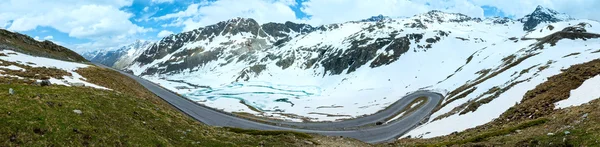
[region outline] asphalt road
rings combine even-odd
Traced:
[[[213,109],[194,102],[173,93],[161,87],[156,84],[131,74],[116,70],[125,75],[134,79],[146,88],[178,109],[193,118],[208,125],[218,126],[235,127],[248,129],[269,130],[287,130],[308,133],[313,133],[331,136],[341,136],[355,138],[368,143],[377,143],[393,141],[402,135],[406,133],[415,127],[424,120],[427,119],[433,110],[443,98],[441,94],[425,91],[421,91],[415,92],[404,97],[397,102],[391,105],[388,109],[372,115],[356,119],[338,122],[322,123],[308,123],[286,122],[277,122],[288,125],[292,125],[296,127],[286,127],[267,124],[253,121],[234,116],[231,114]],[[354,127],[377,122],[394,115],[400,111],[415,99],[423,96],[427,97],[426,104],[413,112],[403,117],[399,120],[388,123],[388,124],[352,130],[319,130],[319,128],[337,128]],[[109,68],[105,66],[97,64],[96,65],[107,68]]]

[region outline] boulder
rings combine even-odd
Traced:
[[[76,109],[72,111],[75,113],[81,115],[83,113],[81,112],[83,111],[79,110]]]
[[[583,27],[581,26],[569,26],[571,27],[567,27],[562,30],[562,31],[566,32],[579,33],[584,33],[588,31]]]
[[[52,83],[48,80],[43,80],[40,82],[40,86],[50,86],[51,84]]]

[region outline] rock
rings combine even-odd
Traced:
[[[306,141],[305,139],[304,143],[309,145],[313,145],[313,142],[309,141]]]
[[[570,131],[565,131],[564,134],[566,135],[570,134]]]
[[[522,131],[520,130],[516,130],[517,133],[520,133]]]
[[[40,86],[50,86],[51,84],[52,83],[48,80],[43,80],[40,82]]]
[[[9,88],[9,93],[10,95],[14,95],[14,90],[11,88]]]
[[[17,136],[18,135],[14,134],[10,136],[10,142],[16,142],[17,140]]]
[[[72,111],[75,113],[81,115],[82,113],[82,111],[80,110],[76,109]]]
[[[567,27],[562,30],[564,32],[579,33],[584,33],[588,31],[583,27],[581,26],[569,26],[571,27]]]
[[[551,136],[556,135],[553,133],[549,133],[546,135]]]
[[[587,118],[588,114],[589,113],[585,113],[582,117],[583,118]]]
[[[384,123],[382,122],[376,122],[376,125],[382,125]]]

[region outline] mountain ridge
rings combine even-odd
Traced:
[[[546,61],[539,63],[529,58],[540,58],[539,62],[549,59],[538,54],[549,53],[564,54],[556,50],[555,42],[566,40],[578,42],[580,37],[570,37],[552,34],[575,27],[592,32],[598,32],[595,21],[569,19],[556,22],[543,21],[530,15],[521,19],[499,18],[474,18],[462,14],[430,11],[413,17],[379,19],[375,21],[356,21],[316,26],[289,22],[260,24],[253,19],[237,18],[164,38],[145,50],[139,57],[124,69],[157,83],[194,101],[229,112],[241,112],[263,117],[296,121],[334,121],[359,117],[377,112],[407,93],[419,90],[429,90],[441,93],[448,97],[432,116],[430,127],[414,130],[411,135],[416,136],[432,137],[475,126],[491,121],[491,117],[510,107],[508,104],[514,100],[507,100],[503,93],[534,79],[542,79],[540,74],[555,74],[555,68],[530,73],[522,71],[531,67],[571,64],[571,61],[554,59],[561,62]],[[467,119],[475,116],[481,117],[471,125],[442,128],[428,135],[423,133],[432,131],[441,122],[456,119]],[[486,117],[478,116],[488,111],[490,105],[500,101],[511,101],[500,104],[499,108]],[[536,24],[534,31],[523,31],[524,26]],[[589,58],[596,54],[579,54],[573,56]],[[594,45],[589,40],[576,45]],[[578,27],[573,25],[583,22],[591,24]],[[532,13],[539,14],[545,9],[540,8]],[[561,35],[579,35],[568,32]],[[540,47],[550,49],[544,52]],[[316,101],[320,106],[314,106]]]

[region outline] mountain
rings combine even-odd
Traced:
[[[174,107],[146,89],[134,80],[113,70],[93,65],[71,50],[55,44],[49,41],[39,42],[28,36],[0,29],[0,97],[0,108],[2,121],[0,127],[0,146],[35,146],[41,144],[51,146],[86,146],[90,145],[107,146],[129,146],[134,145],[145,146],[300,146],[318,144],[322,145],[333,144],[337,146],[367,146],[364,142],[337,137],[328,137],[285,131],[267,131],[236,129],[229,129],[204,125],[180,112]],[[132,45],[122,48],[126,56],[135,56],[137,49],[142,49],[150,43],[141,41]]]
[[[552,23],[574,19],[569,16],[569,15],[562,13],[556,11],[542,6],[537,6],[537,7],[533,13],[527,15],[523,18],[519,19],[523,24],[524,22],[523,30],[526,31],[530,31],[535,29],[539,24],[544,23]]]
[[[7,31],[9,30],[0,29],[0,47],[17,51],[32,55],[44,57],[53,58],[65,61],[82,62],[88,62],[85,58],[73,51],[66,48],[62,46],[58,45],[51,41],[44,41],[40,42],[29,36],[25,35],[15,32]]]
[[[373,22],[382,21],[386,19],[390,19],[391,18],[386,16],[380,15],[376,15],[378,16],[373,16],[369,18],[361,20],[361,21],[366,22]]]
[[[100,63],[114,68],[121,69],[127,65],[131,64],[131,62],[150,46],[153,42],[149,41],[137,40],[137,41],[129,45],[120,48],[116,50],[97,50],[84,53],[83,52],[83,56],[90,61]]]
[[[599,22],[582,19],[574,19],[550,9],[538,7],[530,14],[516,20],[505,18],[474,18],[463,14],[434,11],[405,18],[395,18],[377,17],[360,21],[314,26],[290,22],[260,24],[251,18],[237,18],[163,38],[148,48],[129,65],[124,68],[199,103],[229,112],[249,113],[257,116],[296,121],[334,121],[372,114],[385,108],[408,93],[420,90],[436,91],[447,97],[423,125],[410,132],[407,136],[428,138],[445,135],[482,125],[494,121],[522,100],[526,100],[525,93],[543,83],[550,77],[561,73],[561,69],[591,61],[600,57],[596,50],[600,48],[598,40]],[[533,119],[544,116],[553,109],[546,105],[541,106],[529,107],[544,110],[543,114],[530,115],[530,109],[515,116],[529,116]],[[561,98],[543,104],[553,104]]]

